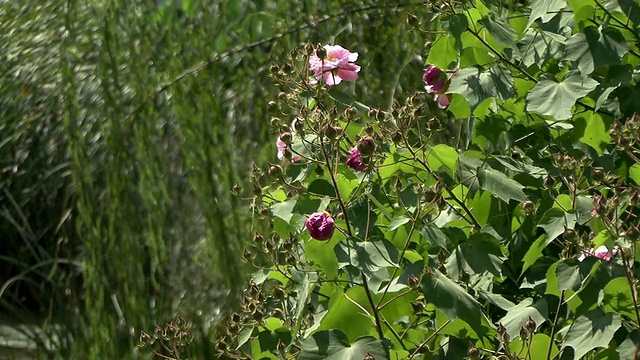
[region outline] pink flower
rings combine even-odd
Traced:
[[[331,238],[334,232],[335,228],[334,221],[328,213],[324,212],[314,212],[306,221],[306,227],[310,234],[313,239],[320,240],[327,240]]]
[[[314,71],[315,83],[322,78],[326,84],[331,86],[339,84],[342,80],[349,81],[355,81],[358,77],[358,73],[361,68],[354,63],[358,58],[358,52],[353,53],[339,45],[325,45],[323,48],[326,55],[323,59],[318,56],[318,51],[311,55],[309,62],[309,70]]]
[[[288,147],[286,143],[278,136],[276,145],[278,150],[277,155],[278,159],[286,159],[287,157],[287,149]],[[303,158],[300,155],[291,157],[291,162],[295,162],[299,161]]]
[[[351,168],[357,171],[361,171],[363,172],[367,170],[367,165],[363,163],[360,152],[357,148],[356,148],[349,150],[350,156],[350,158],[346,161],[346,165]]]
[[[451,102],[451,96],[446,94],[437,94],[434,96],[434,100],[437,101],[439,109],[445,109]]]
[[[446,83],[446,78],[444,74],[441,69],[434,65],[430,65],[426,70],[423,77],[423,80],[426,84],[425,89],[427,93],[436,94],[440,92],[444,87]]]
[[[578,257],[578,261],[583,261],[587,257],[594,256],[603,260],[608,261],[614,256],[618,254],[618,246],[616,246],[610,251],[604,244],[596,249],[591,248],[586,250],[583,250],[581,255]]]

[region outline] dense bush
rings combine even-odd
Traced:
[[[431,9],[433,17],[409,17],[410,32],[437,35],[426,53],[426,64],[407,64],[424,71],[423,84],[397,97],[394,81],[381,91],[400,101],[382,105],[364,89],[377,81],[370,73],[366,45],[346,38],[325,39],[332,46],[306,45],[273,68],[274,78],[286,88],[282,96],[271,99],[272,122],[279,153],[270,166],[253,171],[254,195],[251,204],[259,229],[244,256],[257,269],[244,293],[243,304],[216,337],[217,352],[224,358],[377,359],[636,359],[640,342],[637,271],[640,203],[640,121],[637,110],[640,8],[636,2],[540,0],[529,3],[488,1],[445,2]],[[339,44],[358,55],[334,46]]]

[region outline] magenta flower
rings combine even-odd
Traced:
[[[424,83],[425,81],[425,89],[427,93],[434,94],[434,99],[437,103],[439,108],[444,109],[450,105],[452,99],[451,95],[446,94],[451,80],[456,75],[459,70],[458,66],[454,70],[450,78],[448,80],[445,74],[441,69],[433,65],[431,65],[426,68],[423,78]]]
[[[430,65],[425,71],[423,78],[423,80],[426,84],[425,89],[427,93],[434,94],[440,93],[445,86],[446,82],[446,77],[442,70],[436,66]]]
[[[587,257],[594,256],[603,260],[608,261],[614,256],[618,254],[618,246],[616,246],[610,251],[604,244],[596,249],[591,248],[586,250],[583,250],[580,256],[578,257],[578,261],[583,261]]]
[[[357,171],[361,171],[363,172],[367,170],[367,166],[362,160],[361,155],[358,149],[354,148],[349,151],[350,155],[350,158],[346,161],[346,165],[351,168]]]
[[[334,220],[328,213],[324,212],[314,212],[306,221],[306,227],[310,234],[313,239],[320,240],[327,240],[331,238],[333,234],[335,229]]]
[[[324,48],[326,55],[324,59],[320,58],[316,52],[310,56],[309,63],[309,69],[314,72],[315,83],[322,78],[326,84],[331,86],[339,84],[342,80],[349,81],[355,81],[358,77],[358,73],[361,68],[354,63],[358,58],[358,52],[353,53],[339,45],[325,45]]]

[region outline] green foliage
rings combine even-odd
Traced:
[[[640,121],[628,97],[637,84],[632,70],[640,61],[632,4],[541,0],[529,4],[488,1],[448,3],[409,24],[424,34],[435,33],[423,67],[438,66],[441,71],[425,73],[426,93],[416,84],[414,93],[399,94],[387,87],[394,101],[388,109],[366,93],[365,62],[354,85],[331,86],[310,80],[308,60],[320,48],[307,45],[305,54],[295,54],[284,61],[290,69],[274,77],[289,90],[286,102],[278,101],[276,134],[294,133],[289,156],[279,164],[288,172],[305,168],[294,177],[270,177],[252,203],[262,204],[255,217],[266,224],[263,237],[273,239],[250,247],[250,262],[261,269],[254,277],[270,276],[257,291],[251,284],[243,303],[266,302],[260,311],[244,305],[240,325],[257,330],[241,343],[234,334],[216,341],[237,350],[225,355],[241,357],[253,350],[268,322],[250,320],[256,312],[281,314],[293,337],[268,353],[274,357],[391,359],[410,358],[598,359],[636,356],[639,324],[636,265],[640,202],[638,183]],[[313,227],[304,220],[317,210],[333,217],[335,232],[330,239],[317,240]],[[360,53],[361,45],[339,37],[341,46]],[[304,124],[291,130],[287,124],[295,116]],[[314,274],[311,282],[300,276],[300,272]],[[370,152],[358,154],[365,141]]]

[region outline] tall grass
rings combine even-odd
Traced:
[[[0,230],[3,236],[0,254],[0,280],[4,280],[0,301],[3,323],[34,325],[24,332],[35,341],[41,357],[91,359],[117,359],[143,356],[134,350],[141,330],[150,330],[180,314],[202,332],[197,358],[211,358],[207,340],[217,320],[234,306],[240,287],[250,270],[241,264],[242,249],[253,231],[245,203],[230,191],[235,184],[244,185],[252,165],[274,161],[273,146],[275,135],[269,132],[268,101],[283,91],[270,78],[270,64],[284,60],[290,50],[306,43],[340,43],[360,53],[361,78],[351,91],[383,108],[420,86],[424,34],[408,31],[407,22],[412,16],[428,17],[428,6],[415,2],[369,1],[252,0],[180,1],[137,0],[46,0],[34,2],[0,1],[0,190]]]

